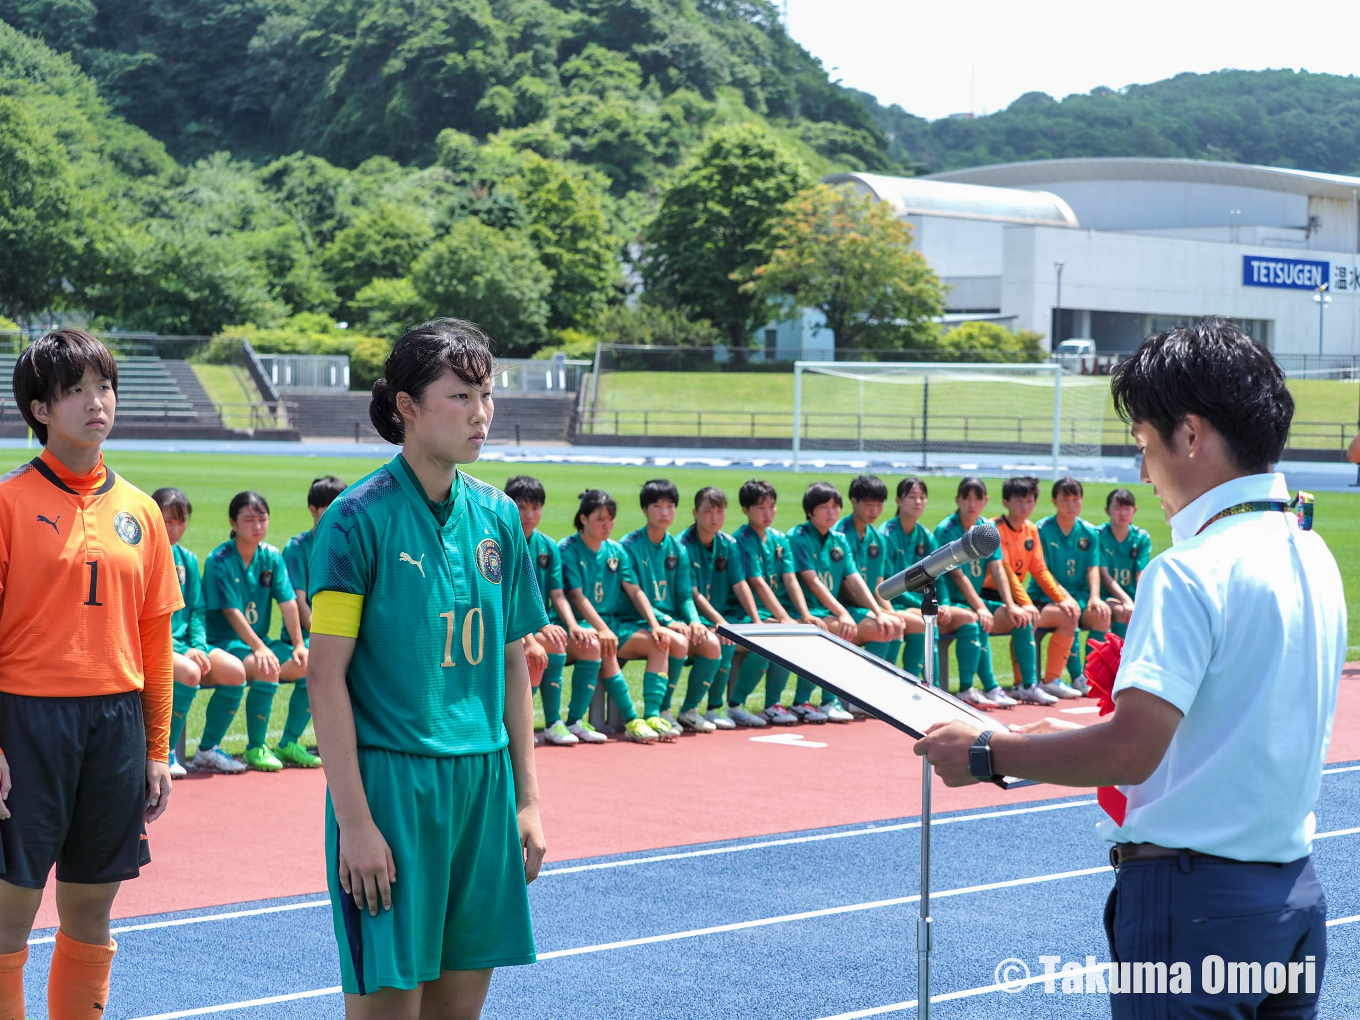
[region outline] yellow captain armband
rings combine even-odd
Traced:
[[[328,590],[319,591],[312,603],[312,633],[351,638],[357,638],[360,626],[364,596]]]

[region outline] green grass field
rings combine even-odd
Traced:
[[[270,542],[281,548],[288,538],[311,525],[304,499],[312,478],[331,473],[351,483],[384,462],[380,458],[369,459],[110,452],[109,465],[147,493],[170,484],[185,490],[196,509],[183,543],[202,559],[230,535],[226,507],[234,493],[250,487],[264,495],[271,508]],[[738,487],[754,472],[713,469],[673,469],[613,466],[513,465],[489,462],[472,466],[471,474],[500,487],[512,474],[531,473],[543,481],[547,494],[541,530],[557,538],[569,534],[579,491],[590,486],[611,491],[620,507],[614,534],[617,539],[645,522],[635,499],[641,483],[650,477],[667,476],[681,489],[682,503],[676,529],[689,523],[692,493],[702,485],[716,484],[726,490],[730,499],[728,531],[745,521],[735,499]],[[1360,577],[1360,495],[1345,493],[1317,494],[1316,529],[1327,539],[1345,579]],[[851,473],[795,474],[787,472],[758,472],[782,491],[777,526],[786,529],[803,519],[800,502],[802,489],[813,480],[828,480],[845,492],[852,477]],[[1169,528],[1149,487],[1134,488],[1141,505],[1136,522],[1152,533],[1155,553],[1170,544]],[[924,519],[932,525],[953,510],[954,478],[931,478],[931,502]],[[1350,584],[1348,592],[1350,659],[1360,658],[1360,585]],[[1087,519],[1103,522],[1103,503],[1111,484],[1087,485]],[[201,694],[188,721],[190,754],[202,727],[207,694]],[[0,470],[7,471],[32,457],[37,451],[0,450]],[[244,721],[239,714],[224,744],[235,753],[245,749]],[[277,740],[286,714],[287,687],[276,700],[270,740]],[[635,698],[641,697],[642,662],[628,664],[626,673]],[[1000,479],[987,479],[994,498],[988,509],[1000,513]],[[1009,661],[1006,646],[998,643],[993,656],[998,665]],[[898,479],[888,478],[890,490]]]

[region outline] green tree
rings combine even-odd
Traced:
[[[711,347],[722,343],[724,336],[705,319],[693,319],[682,310],[660,307],[644,302],[633,306],[616,306],[609,309],[597,322],[596,332],[600,340],[607,343],[634,346]]]
[[[765,320],[766,296],[741,288],[740,280],[767,261],[773,248],[771,228],[786,202],[808,183],[808,169],[786,152],[768,132],[751,126],[719,130],[694,155],[662,200],[658,214],[647,229],[642,271],[649,293],[672,307],[685,307],[719,327],[733,346],[745,347],[753,330]]]
[[[444,237],[434,243],[417,261],[412,271],[412,281],[420,298],[438,313],[478,322],[497,342],[497,352],[509,356],[526,356],[543,343],[547,330],[551,277],[528,240],[521,234],[498,231],[473,218],[454,222]]]
[[[360,323],[366,332],[394,340],[408,327],[431,317],[433,313],[420,296],[411,280],[404,278],[375,278],[357,292],[352,304]]]
[[[15,320],[61,302],[64,298],[63,278],[78,275],[87,237],[84,206],[62,146],[39,127],[20,103],[0,95],[0,311]]]
[[[406,275],[417,256],[434,240],[434,230],[428,219],[421,211],[391,202],[382,202],[358,215],[352,225],[340,231],[322,253],[322,262],[343,301],[352,302],[356,294],[376,278],[396,278]]]
[[[821,310],[838,349],[919,347],[936,336],[932,319],[942,315],[945,289],[922,255],[911,248],[911,226],[896,218],[889,204],[857,196],[852,188],[817,185],[789,200],[775,229],[770,261],[754,269],[742,289],[759,299]]]
[[[1026,330],[1014,331],[994,322],[967,321],[941,333],[934,344],[938,349],[968,356],[968,360],[995,361],[1042,361],[1045,356],[1042,346],[1042,333]]]

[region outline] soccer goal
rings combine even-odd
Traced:
[[[855,451],[887,455],[905,470],[937,471],[964,470],[1030,471],[1057,477],[1065,473],[1098,474],[1109,396],[1109,377],[1075,375],[1056,363],[1010,364],[975,363],[799,362],[794,367],[792,455],[794,470],[816,459],[816,451]]]

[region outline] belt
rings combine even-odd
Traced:
[[[1149,843],[1116,843],[1109,849],[1109,858],[1111,866],[1116,869],[1122,864],[1134,861],[1178,858],[1183,854],[1189,858],[1236,864],[1245,864],[1256,863],[1207,854],[1187,849],[1168,848]]]

